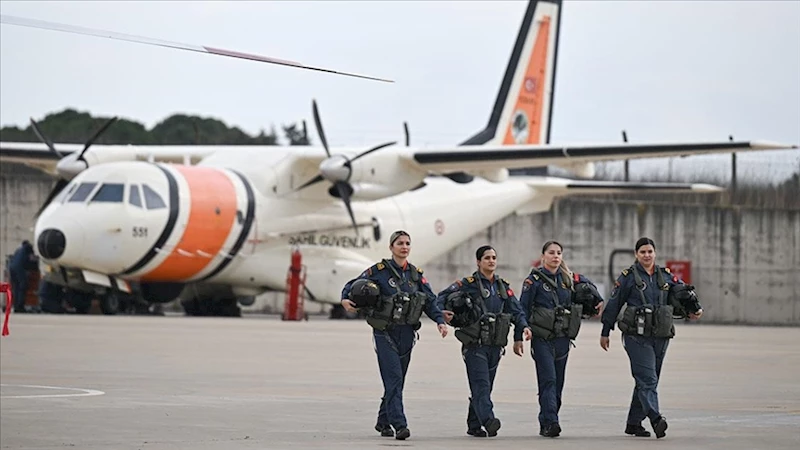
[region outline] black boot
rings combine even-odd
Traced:
[[[500,420],[496,418],[493,418],[488,420],[484,426],[486,432],[489,437],[493,437],[497,435],[498,430],[501,428],[501,424]]]
[[[406,427],[402,427],[404,428],[399,428],[396,432],[395,438],[398,440],[404,440],[410,437],[410,430]]]
[[[380,433],[382,437],[393,437],[394,435],[394,431],[391,425],[381,425],[379,424],[375,426],[375,430],[379,432]]]
[[[545,426],[542,435],[546,437],[557,437],[560,435],[561,429],[560,425],[557,423],[552,423]]]
[[[650,432],[645,429],[641,424],[626,424],[625,433],[631,435],[638,437],[649,437],[651,436]]]
[[[668,424],[663,416],[659,416],[656,420],[651,421],[651,424],[655,433],[656,437],[660,439],[661,438],[665,437],[666,433],[664,432],[668,429]]]
[[[487,432],[480,428],[472,430],[474,429],[467,430],[467,434],[474,437],[487,437]]]

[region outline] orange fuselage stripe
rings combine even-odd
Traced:
[[[171,249],[171,253],[161,264],[141,278],[144,281],[179,281],[195,276],[213,260],[202,254],[215,256],[222,248],[233,226],[237,208],[237,199],[235,187],[228,177],[222,172],[212,168],[183,166],[175,166],[188,183],[190,213],[181,238],[176,247]],[[175,229],[181,230],[180,222]]]
[[[546,83],[546,71],[547,57],[550,29],[550,16],[545,16],[540,24],[533,50],[525,75],[519,90],[516,103],[512,115],[512,121],[507,128],[503,144],[508,145],[516,144],[512,131],[514,113],[520,110],[525,112],[529,119],[527,144],[541,144],[541,136],[542,116],[544,97],[544,87]]]

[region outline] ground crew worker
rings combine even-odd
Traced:
[[[376,263],[350,282],[343,287],[341,305],[349,312],[355,312],[358,308],[349,298],[352,284],[359,279],[373,280],[380,288],[381,298],[377,305],[366,309],[367,321],[373,328],[373,337],[384,391],[375,428],[383,436],[404,440],[411,436],[403,406],[403,388],[418,330],[421,326],[419,319],[423,310],[429,318],[437,323],[440,334],[444,339],[448,330],[441,310],[437,307],[436,298],[421,269],[408,262],[411,247],[410,234],[401,230],[391,234],[389,246],[393,258]]]
[[[557,437],[561,432],[558,414],[561,406],[567,361],[571,343],[577,336],[583,316],[591,317],[598,314],[600,304],[602,300],[593,283],[584,276],[571,272],[563,259],[563,246],[555,241],[547,241],[542,248],[541,268],[533,268],[528,276],[523,282],[520,302],[524,311],[528,314],[527,319],[532,328],[531,354],[536,369],[538,389],[540,436]],[[594,301],[585,304],[577,303],[575,298],[576,286],[587,282],[589,290],[594,292]],[[523,351],[522,334],[515,334],[514,352],[521,356]]]
[[[500,420],[494,416],[491,394],[496,373],[500,360],[504,353],[509,331],[509,325],[513,321],[515,329],[529,341],[531,332],[522,309],[507,281],[496,274],[497,258],[496,250],[490,246],[486,245],[476,249],[477,270],[472,275],[455,282],[438,294],[437,301],[450,323],[456,312],[448,308],[456,309],[452,302],[460,295],[467,295],[470,299],[470,306],[474,311],[464,311],[465,315],[470,313],[473,320],[459,323],[462,328],[456,332],[456,336],[462,343],[462,356],[465,362],[471,396],[469,400],[467,419],[467,434],[477,437],[496,436],[501,424]]]
[[[640,424],[645,418],[649,418],[657,438],[665,437],[668,424],[659,409],[657,388],[663,363],[670,339],[674,337],[673,310],[669,305],[668,298],[672,286],[680,285],[684,283],[668,270],[655,264],[656,253],[654,240],[642,236],[635,244],[635,263],[617,278],[607,305],[603,312],[600,345],[607,352],[610,344],[609,336],[616,322],[622,333],[622,342],[630,361],[631,371],[635,383],[624,433],[641,437],[649,437],[650,433]],[[698,319],[702,314],[702,309],[687,314],[690,319]]]
[[[28,272],[36,268],[36,262],[33,256],[34,252],[32,246],[29,241],[24,240],[19,248],[15,251],[10,260],[8,269],[10,277],[12,292],[14,313],[22,313],[26,312],[25,307],[26,294],[28,287]]]

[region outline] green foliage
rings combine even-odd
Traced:
[[[263,128],[257,136],[251,136],[237,127],[229,127],[220,120],[182,114],[174,114],[161,121],[150,130],[140,123],[126,119],[120,118],[97,139],[96,144],[122,144],[205,145],[279,145],[277,134],[273,125],[268,133]],[[93,117],[87,112],[81,112],[68,108],[63,111],[49,114],[37,122],[45,135],[54,142],[82,144],[110,118],[108,117]],[[23,129],[13,126],[0,128],[0,140],[10,142],[40,142],[31,125]],[[282,125],[286,140],[291,145],[310,145],[298,124]]]

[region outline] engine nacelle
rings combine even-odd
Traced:
[[[476,170],[467,172],[477,177],[480,177],[492,182],[501,182],[506,181],[509,177],[509,171],[503,167],[499,169],[483,170]]]
[[[370,183],[359,183],[353,185],[353,192],[351,198],[359,200],[376,200],[393,196],[407,191],[418,185],[420,183],[415,180],[415,184],[406,183],[395,185],[386,185]]]

